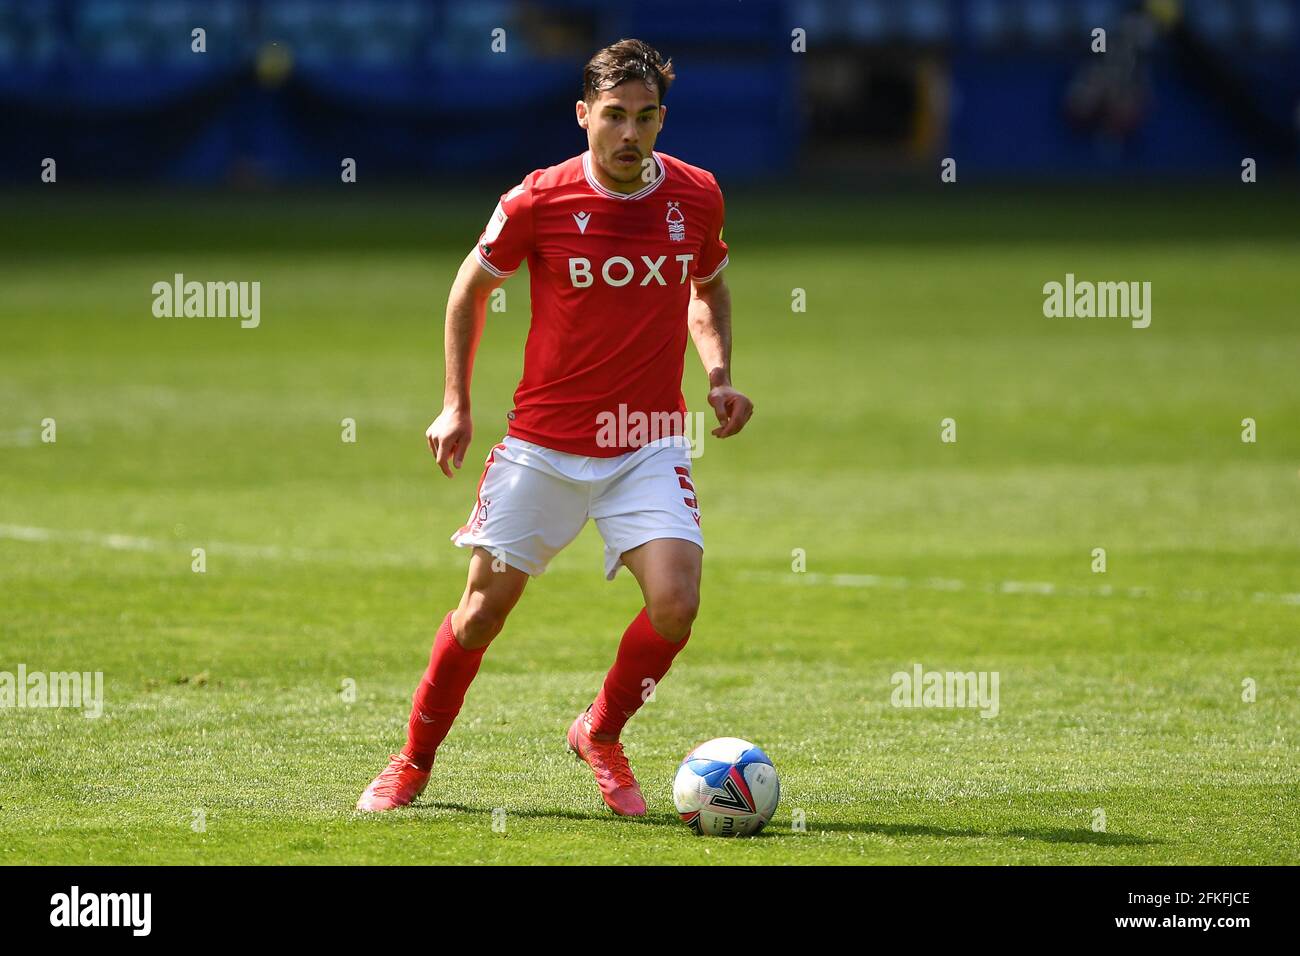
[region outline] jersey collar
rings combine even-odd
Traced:
[[[635,192],[631,193],[617,192],[604,187],[593,174],[591,152],[583,153],[583,169],[586,180],[593,190],[599,194],[610,198],[626,200],[634,200],[642,198],[653,192],[667,176],[667,167],[657,152],[652,151],[652,155],[657,165],[659,174],[654,180]]]

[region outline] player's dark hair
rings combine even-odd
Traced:
[[[664,60],[658,51],[643,41],[634,39],[623,39],[600,50],[588,61],[583,72],[583,101],[590,103],[601,93],[630,80],[639,80],[647,85],[656,87],[661,104],[675,76],[671,60]]]

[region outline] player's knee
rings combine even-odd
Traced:
[[[699,604],[699,595],[696,589],[680,588],[658,596],[651,600],[647,606],[647,615],[654,630],[668,641],[675,642],[683,640],[689,633],[698,612]]]
[[[507,615],[506,609],[491,601],[484,592],[472,592],[463,600],[454,620],[456,636],[461,644],[468,649],[475,649],[486,646],[498,635],[504,626]]]

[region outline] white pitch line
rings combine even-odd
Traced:
[[[194,539],[188,542],[110,533],[0,524],[0,539],[40,543],[73,543],[124,551],[166,552],[175,551],[187,554],[192,547],[204,547],[208,553],[266,560],[370,566],[436,568],[453,566],[453,562],[438,562],[433,552],[415,556],[379,552],[256,545]],[[1162,596],[1159,590],[1147,587],[1115,587],[1107,584],[1094,587],[1065,586],[1047,582],[1024,581],[974,582],[948,578],[913,578],[867,574],[800,572],[738,571],[739,578],[767,583],[895,590],[966,591],[995,594],[1084,597],[1123,597],[1141,599]],[[1247,592],[1209,592],[1202,590],[1179,589],[1167,595],[1184,602],[1202,602],[1214,599],[1247,599],[1261,603],[1277,603],[1300,606],[1300,593]],[[463,561],[454,562],[455,567],[463,567]]]
[[[38,432],[35,428],[29,428],[0,432],[0,447],[28,447],[36,445]]]
[[[192,538],[185,540],[171,540],[139,537],[115,533],[107,533],[0,524],[0,539],[42,543],[72,543],[123,551],[168,552],[188,553],[192,547],[202,547],[211,555],[228,555],[247,558],[308,563],[333,563],[406,567],[430,567],[432,563],[427,555],[412,557],[389,553],[241,544]]]
[[[780,572],[747,571],[739,573],[743,579],[800,586],[819,585],[854,588],[879,588],[892,590],[965,591],[997,594],[1084,597],[1120,597],[1142,599],[1162,596],[1162,591],[1149,587],[1116,587],[1108,585],[1093,587],[1065,586],[1047,582],[1009,580],[997,582],[974,582],[945,578],[910,579],[905,577],[864,574],[824,574],[817,572]],[[1209,592],[1202,590],[1179,589],[1166,595],[1185,602],[1203,602],[1214,599],[1247,599],[1262,603],[1277,603],[1300,606],[1300,593],[1244,592]]]

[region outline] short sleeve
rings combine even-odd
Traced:
[[[723,238],[723,232],[725,224],[725,206],[722,194],[715,181],[714,186],[716,193],[716,213],[702,244],[697,267],[692,277],[696,282],[705,283],[715,278],[728,265],[728,248]]]
[[[477,242],[475,253],[480,266],[495,276],[504,277],[513,274],[532,249],[533,242],[532,191],[529,177],[501,197]]]

